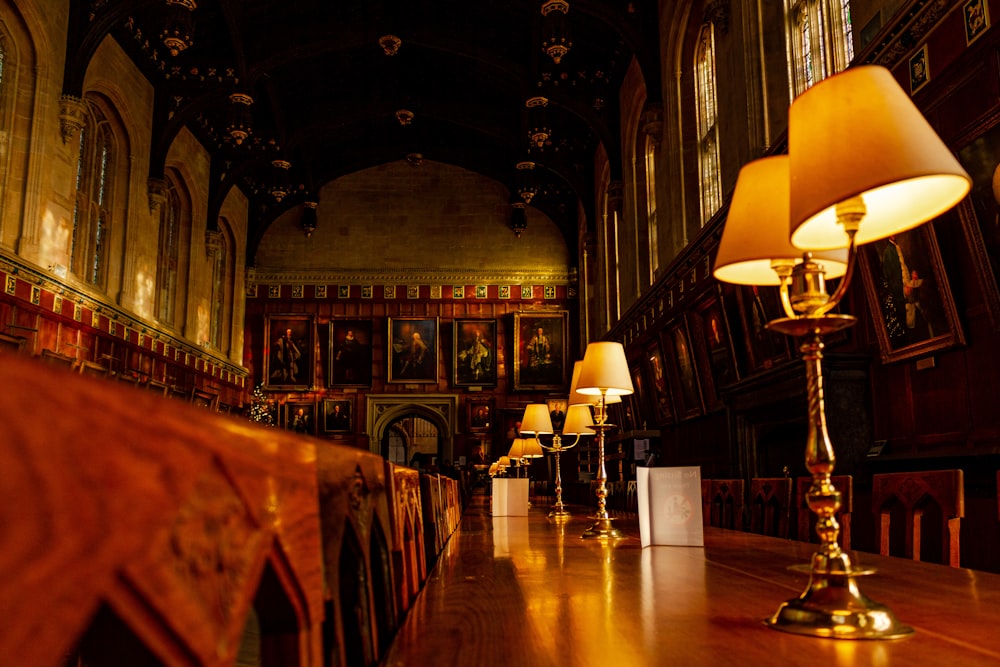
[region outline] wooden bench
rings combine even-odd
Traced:
[[[131,387],[63,371],[29,357],[0,351],[0,384],[17,389],[0,393],[0,467],[5,481],[0,485],[0,571],[12,574],[0,581],[0,607],[6,616],[0,630],[0,662],[41,667],[69,664],[232,664],[243,645],[260,654],[281,655],[285,665],[322,664],[323,583],[315,449],[313,441],[163,399]]]

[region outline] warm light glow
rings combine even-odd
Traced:
[[[589,404],[578,404],[576,405],[571,405],[568,409],[562,432],[563,436],[572,435],[592,435],[596,432],[590,428],[594,423],[592,418],[591,409]]]
[[[587,395],[600,395],[615,396],[630,395],[634,391],[624,350],[621,343],[609,341],[599,341],[587,345],[578,380],[577,392]]]
[[[759,159],[745,165],[740,171],[728,213],[713,273],[718,280],[731,283],[755,285],[779,285],[780,279],[774,268],[777,262],[791,266],[802,261],[803,251],[794,247],[788,239],[789,201],[789,156],[782,155]],[[826,269],[825,279],[843,277],[847,264],[847,248],[813,253],[813,259]]]
[[[554,433],[554,431],[549,411],[546,404],[529,404],[525,409],[521,422],[520,433],[530,435],[546,435]]]
[[[972,180],[889,71],[881,66],[855,67],[821,81],[795,99],[789,110],[788,139],[790,162],[790,220],[791,242],[798,248],[829,249],[848,246],[848,236],[837,218],[835,206],[854,197],[862,196],[866,210],[855,241],[860,245],[914,228],[953,207],[968,193]]]
[[[520,459],[524,457],[525,443],[527,439],[521,438],[514,438],[508,453],[507,458],[511,460]],[[501,463],[503,459],[501,456]]]
[[[509,459],[539,458],[543,456],[543,451],[535,438],[515,438],[507,455]]]

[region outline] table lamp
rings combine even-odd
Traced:
[[[607,405],[612,397],[621,400],[621,396],[630,395],[634,391],[622,343],[610,341],[588,343],[581,365],[575,393],[597,397],[593,429],[597,434],[598,458],[596,480],[597,511],[594,524],[583,533],[582,537],[586,539],[600,539],[621,538],[625,535],[612,524],[613,520],[606,511],[607,479],[604,457],[605,433],[615,425],[607,423]]]
[[[583,435],[591,435],[595,432],[590,428],[593,424],[589,403],[580,403],[569,406],[561,433],[554,431],[548,406],[544,404],[530,404],[526,407],[522,419],[520,432],[525,435],[532,436],[538,446],[553,453],[555,461],[555,502],[552,510],[548,516],[554,519],[564,519],[570,516],[562,500],[562,482],[560,466],[560,457],[561,453],[576,446]],[[549,446],[540,439],[541,435],[553,435],[552,442]],[[562,440],[562,436],[576,436],[572,443],[567,445]],[[574,379],[579,372],[575,368]],[[580,362],[576,362],[577,369]],[[571,385],[571,397],[573,391]]]
[[[813,479],[805,500],[816,516],[820,547],[805,570],[811,575],[807,589],[797,598],[785,601],[767,622],[770,628],[809,636],[848,639],[890,639],[910,635],[914,630],[898,621],[892,611],[862,594],[856,578],[872,571],[856,568],[838,543],[840,494],[830,480],[836,460],[826,427],[822,378],[823,336],[853,325],[853,316],[832,313],[845,295],[857,262],[857,245],[885,238],[916,227],[954,206],[970,191],[971,179],[888,71],[880,66],[859,66],[823,80],[795,99],[789,110],[788,155],[765,158],[746,164],[739,174],[713,273],[718,280],[748,285],[778,285],[786,316],[767,323],[769,329],[800,338],[807,383],[808,423],[805,463]],[[833,296],[826,293],[825,276],[844,275]]]

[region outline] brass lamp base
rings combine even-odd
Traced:
[[[897,639],[913,635],[913,629],[899,622],[890,609],[866,597],[860,590],[855,580],[856,576],[870,572],[826,573],[813,572],[808,587],[799,597],[782,603],[777,612],[765,622],[771,628],[791,633],[816,637],[839,639]]]
[[[584,539],[614,539],[623,538],[626,536],[620,530],[613,526],[612,522],[614,521],[614,517],[598,517],[595,523],[586,530],[580,537]]]
[[[556,506],[547,516],[552,519],[568,519],[572,514],[562,506]]]

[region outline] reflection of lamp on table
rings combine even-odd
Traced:
[[[597,511],[595,515],[596,522],[582,534],[582,538],[620,538],[625,536],[611,524],[613,520],[608,514],[606,508],[607,488],[606,484],[607,476],[604,457],[605,433],[615,425],[607,423],[607,404],[613,400],[621,401],[621,396],[633,394],[633,387],[622,343],[608,341],[588,343],[581,365],[576,391],[582,395],[598,397],[595,406],[595,424],[591,427],[597,433],[598,465],[596,480]]]
[[[826,428],[821,365],[824,335],[852,326],[856,318],[832,313],[844,296],[857,261],[856,245],[878,240],[918,226],[952,207],[967,194],[972,181],[891,75],[883,67],[865,66],[850,69],[818,83],[794,100],[789,112],[788,155],[765,158],[746,165],[740,172],[713,273],[718,280],[749,285],[779,285],[786,317],[769,322],[768,329],[803,338],[801,350],[807,371],[808,429],[805,463],[814,480],[806,496],[809,507],[818,516],[817,532],[822,542],[809,567],[810,583],[800,597],[784,602],[767,622],[774,629],[817,637],[885,639],[910,635],[913,629],[900,623],[888,608],[865,597],[855,578],[868,572],[857,569],[838,543],[839,525],[835,517],[842,497],[830,480],[836,457]],[[834,295],[827,294],[824,276],[844,276]]]
[[[548,407],[544,404],[531,404],[526,407],[522,420],[520,432],[525,435],[534,436],[534,440],[540,447],[553,453],[555,461],[555,503],[548,517],[557,519],[570,517],[570,513],[562,502],[562,480],[560,466],[560,454],[576,446],[581,436],[593,434],[592,426],[593,422],[589,403],[572,404],[574,384],[571,388],[570,404],[561,432],[554,432]],[[553,435],[551,446],[544,444],[539,438],[543,435]],[[577,436],[571,444],[563,444],[562,436]],[[579,361],[574,371],[574,381],[578,374]]]

